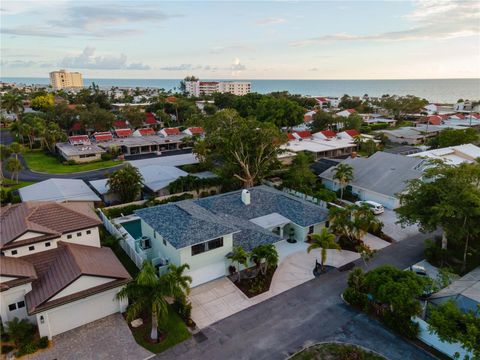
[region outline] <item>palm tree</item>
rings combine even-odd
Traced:
[[[363,142],[363,137],[362,139],[361,135],[356,135],[358,136],[354,136],[353,141],[357,146],[357,149],[360,149],[360,147]]]
[[[278,263],[279,257],[276,248],[273,244],[266,244],[264,245],[260,245],[254,248],[250,254],[250,258],[256,265],[261,271],[264,276],[267,272],[269,267],[276,267]]]
[[[3,162],[9,158],[11,158],[10,157],[12,153],[11,148],[0,143],[0,181],[3,180]]]
[[[135,200],[140,193],[142,188],[143,177],[137,168],[127,163],[124,167],[111,173],[108,178],[107,183],[112,192],[118,193],[122,202],[127,203]]]
[[[170,264],[168,267],[168,271],[166,275],[169,279],[168,283],[171,287],[170,291],[175,298],[183,298],[190,293],[190,285],[192,281],[192,277],[184,274],[185,271],[190,268],[188,264],[185,264],[178,266],[174,264]]]
[[[6,163],[5,167],[7,171],[11,173],[11,179],[13,181],[15,177],[17,185],[19,182],[19,178],[18,180],[19,173],[23,168],[23,167],[20,161],[17,157],[10,157],[6,162]]]
[[[20,94],[14,93],[7,93],[1,97],[1,107],[7,111],[8,113],[12,113],[12,112],[16,115],[17,121],[19,113],[23,112],[24,108],[23,104],[23,100]]]
[[[233,262],[237,262],[238,267],[236,268],[238,275],[237,279],[240,283],[241,278],[240,271],[240,265],[244,265],[245,268],[247,266],[248,254],[242,247],[234,247],[232,252],[227,255],[227,258],[231,260],[233,264]]]
[[[169,306],[166,298],[173,295],[174,286],[171,282],[174,277],[167,274],[158,277],[154,266],[149,262],[145,260],[141,270],[134,280],[129,283],[116,295],[117,299],[123,299],[127,298],[131,301],[131,305],[127,308],[127,318],[130,322],[143,311],[147,311],[151,313],[151,332],[150,336],[153,341],[158,341],[158,323],[159,319],[165,319],[168,314]]]
[[[354,177],[353,174],[353,167],[347,164],[338,164],[333,170],[334,176],[333,174],[333,179],[338,181],[340,184],[341,195],[341,199],[343,199],[343,193],[344,187],[349,184],[348,183],[352,181]]]
[[[328,232],[327,228],[323,228],[321,234],[311,234],[311,242],[307,249],[308,254],[312,250],[320,248],[321,250],[321,264],[322,272],[324,272],[324,264],[326,260],[327,256],[327,249],[334,249],[341,250],[341,248],[336,242],[336,236]]]

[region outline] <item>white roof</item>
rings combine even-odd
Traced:
[[[89,181],[90,185],[100,194],[103,195],[107,193],[108,193],[109,189],[107,186],[107,179],[101,179],[97,180]]]
[[[53,178],[28,186],[19,189],[19,193],[22,201],[55,201],[59,202],[68,201],[100,201],[100,199],[87,185],[83,180],[77,179],[65,179]]]
[[[129,161],[130,165],[137,167],[137,168],[150,165],[175,166],[198,163],[199,162],[193,153],[184,154],[164,156],[139,160]]]
[[[249,220],[253,223],[265,229],[270,229],[278,226],[282,226],[286,224],[291,223],[291,221],[287,218],[275,212],[270,214],[251,219]]]
[[[317,138],[312,139],[292,140],[282,146],[282,148],[289,151],[298,152],[302,151],[317,152],[321,152],[352,147],[357,146],[351,140],[347,139],[335,139],[325,140]]]
[[[144,180],[144,185],[149,188],[154,192],[162,189],[168,186],[172,182],[180,177],[189,175],[188,173],[180,169],[173,166],[167,166],[151,165],[138,168]]]
[[[461,163],[466,162],[470,163],[474,162],[476,158],[480,157],[480,147],[472,144],[465,144],[463,145],[455,146],[438,149],[430,150],[413,154],[407,156],[414,157],[419,157],[443,160],[445,162],[452,165],[457,165]]]

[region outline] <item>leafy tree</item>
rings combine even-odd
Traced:
[[[44,132],[42,135],[42,142],[50,153],[55,153],[55,143],[67,140],[66,139],[66,134],[62,130],[57,123],[51,122],[44,128]]]
[[[21,95],[12,91],[1,96],[0,100],[0,104],[1,108],[5,109],[8,113],[14,113],[18,119],[20,113],[24,112],[23,100]]]
[[[96,131],[107,131],[111,129],[115,120],[115,116],[110,111],[103,109],[96,105],[89,105],[86,109],[82,109],[79,114],[80,121],[84,129],[92,129]]]
[[[434,138],[430,140],[429,144],[434,148],[440,148],[478,142],[479,136],[476,130],[472,128],[468,128],[466,129],[446,129],[442,131]]]
[[[126,106],[122,111],[122,115],[130,124],[132,128],[136,129],[142,127],[144,122],[146,118],[145,112],[144,112],[137,108],[136,107]]]
[[[362,104],[362,100],[359,98],[355,98],[355,99],[346,94],[340,99],[339,105],[339,109],[353,109],[357,110]]]
[[[221,171],[234,177],[243,182],[245,188],[251,187],[271,171],[278,163],[277,157],[281,150],[280,146],[286,141],[286,137],[272,124],[259,122],[254,119],[243,119],[233,110],[223,110],[214,115],[206,124],[205,128],[207,135],[205,139],[207,149],[206,153],[207,161],[219,163]],[[193,149],[198,150],[198,147]]]
[[[58,124],[60,128],[66,131],[70,131],[77,120],[78,116],[78,111],[74,109],[70,109],[66,103],[62,102],[55,105],[52,110],[46,113],[47,121],[50,122],[54,122]]]
[[[304,110],[302,107],[295,102],[284,98],[265,97],[258,102],[255,115],[259,121],[272,123],[280,127],[292,127],[303,122]]]
[[[352,244],[356,245],[361,244],[364,237],[368,232],[376,232],[382,229],[382,224],[373,213],[368,206],[362,206],[350,205],[342,208],[338,207],[331,207],[329,210],[329,214],[330,230],[337,235],[348,239]]]
[[[463,312],[458,308],[454,300],[451,300],[437,306],[429,306],[428,311],[428,316],[429,330],[431,333],[435,332],[441,340],[449,343],[456,342],[460,342],[463,348],[472,352],[475,358],[480,358],[480,319],[473,311]]]
[[[314,115],[313,120],[309,125],[311,131],[313,132],[317,132],[325,130],[330,129],[333,124],[337,121],[333,118],[332,114],[321,110],[320,110]]]
[[[353,172],[353,167],[347,164],[339,164],[332,170],[334,175],[333,174],[333,179],[339,182],[340,186],[341,194],[341,199],[343,199],[343,193],[345,186],[346,186],[352,181],[354,177]]]
[[[232,252],[227,255],[227,258],[231,260],[233,264],[235,261],[237,264],[236,271],[237,269],[238,278],[237,276],[237,281],[240,282],[241,278],[241,272],[240,265],[247,266],[247,264],[249,256],[247,252],[241,247],[234,247]]]
[[[315,184],[317,180],[316,176],[311,170],[309,165],[313,162],[310,155],[300,151],[294,159],[286,175],[285,184],[288,187],[302,191],[310,191]]]
[[[401,224],[418,224],[421,230],[425,232],[435,231],[440,226],[443,230],[442,248],[447,249],[448,239],[454,240],[454,243],[463,244],[462,272],[466,270],[471,239],[478,241],[480,234],[480,162],[472,163],[463,163],[455,167],[437,161],[434,166],[426,170],[423,177],[426,181],[420,179],[410,180],[404,193],[400,194],[400,206],[396,210]]]
[[[315,249],[321,249],[321,265],[322,273],[325,269],[324,264],[327,258],[327,249],[334,249],[341,250],[340,245],[336,243],[336,235],[329,233],[327,228],[322,228],[322,232],[319,234],[311,234],[311,242],[308,247],[307,250],[308,253]]]
[[[117,170],[110,174],[107,181],[107,185],[112,192],[118,193],[123,203],[134,201],[140,193],[142,188],[143,177],[142,176],[137,168],[127,163],[125,166]]]
[[[31,100],[31,107],[35,110],[39,110],[45,112],[52,110],[54,107],[55,102],[54,101],[54,95],[52,94],[46,94],[48,95],[44,95],[38,96],[36,97]]]
[[[204,106],[203,111],[208,115],[213,115],[217,112],[218,108],[214,104],[206,103]]]
[[[3,180],[4,176],[3,175],[3,165],[4,161],[11,157],[12,152],[9,146],[6,146],[2,144],[0,144],[0,181]]]
[[[358,114],[357,113],[353,113],[348,116],[349,117],[344,118],[342,122],[343,124],[343,128],[348,129],[354,129],[358,131],[359,131],[362,125],[363,121],[362,117]]]
[[[5,168],[6,170],[11,173],[11,179],[13,181],[15,177],[17,185],[19,182],[19,178],[18,180],[19,173],[23,168],[23,167],[20,161],[17,157],[11,157],[6,161]]]
[[[92,106],[107,110],[111,109],[110,101],[106,92],[100,90],[100,88],[94,82],[89,88],[85,88],[80,90],[77,94],[75,101],[76,104],[83,104],[88,106]]]
[[[127,309],[127,317],[129,321],[133,319],[144,311],[148,311],[151,315],[151,321],[152,325],[150,337],[153,341],[158,341],[158,321],[166,318],[169,310],[168,297],[175,297],[185,293],[185,287],[190,280],[183,275],[183,270],[189,267],[188,265],[180,268],[173,267],[169,267],[173,274],[167,273],[159,277],[156,273],[155,267],[149,262],[145,261],[141,270],[134,280],[127,284],[116,296],[119,299],[129,298],[131,304]]]
[[[375,153],[377,149],[377,145],[373,140],[369,139],[365,141],[362,141],[360,145],[360,150],[366,153],[368,157]]]
[[[252,249],[250,254],[250,258],[256,265],[261,271],[265,275],[269,268],[274,268],[277,266],[279,258],[276,248],[273,244],[265,244],[263,245],[259,245]]]
[[[393,96],[385,95],[379,100],[375,104],[387,110],[390,114],[394,116],[398,119],[403,117],[408,114],[414,114],[418,113],[429,103],[428,100],[419,98],[415,96],[409,95],[401,97],[399,96]]]
[[[229,93],[214,93],[213,96],[214,102],[216,106],[220,109],[233,108],[235,107],[235,102],[237,97],[233,94]]]
[[[11,320],[12,321],[7,321],[6,326],[7,324],[7,332],[17,348],[24,344],[28,343],[32,341],[35,333],[35,326],[26,319],[22,319],[20,320],[16,317]]]

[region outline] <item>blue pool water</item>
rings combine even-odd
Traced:
[[[139,220],[134,220],[127,222],[121,223],[122,227],[135,239],[136,239],[142,236],[141,227],[141,221]]]

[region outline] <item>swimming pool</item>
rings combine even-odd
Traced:
[[[141,222],[140,218],[135,220],[121,223],[121,226],[134,238],[132,239],[137,239],[141,237],[142,236],[141,227]]]

